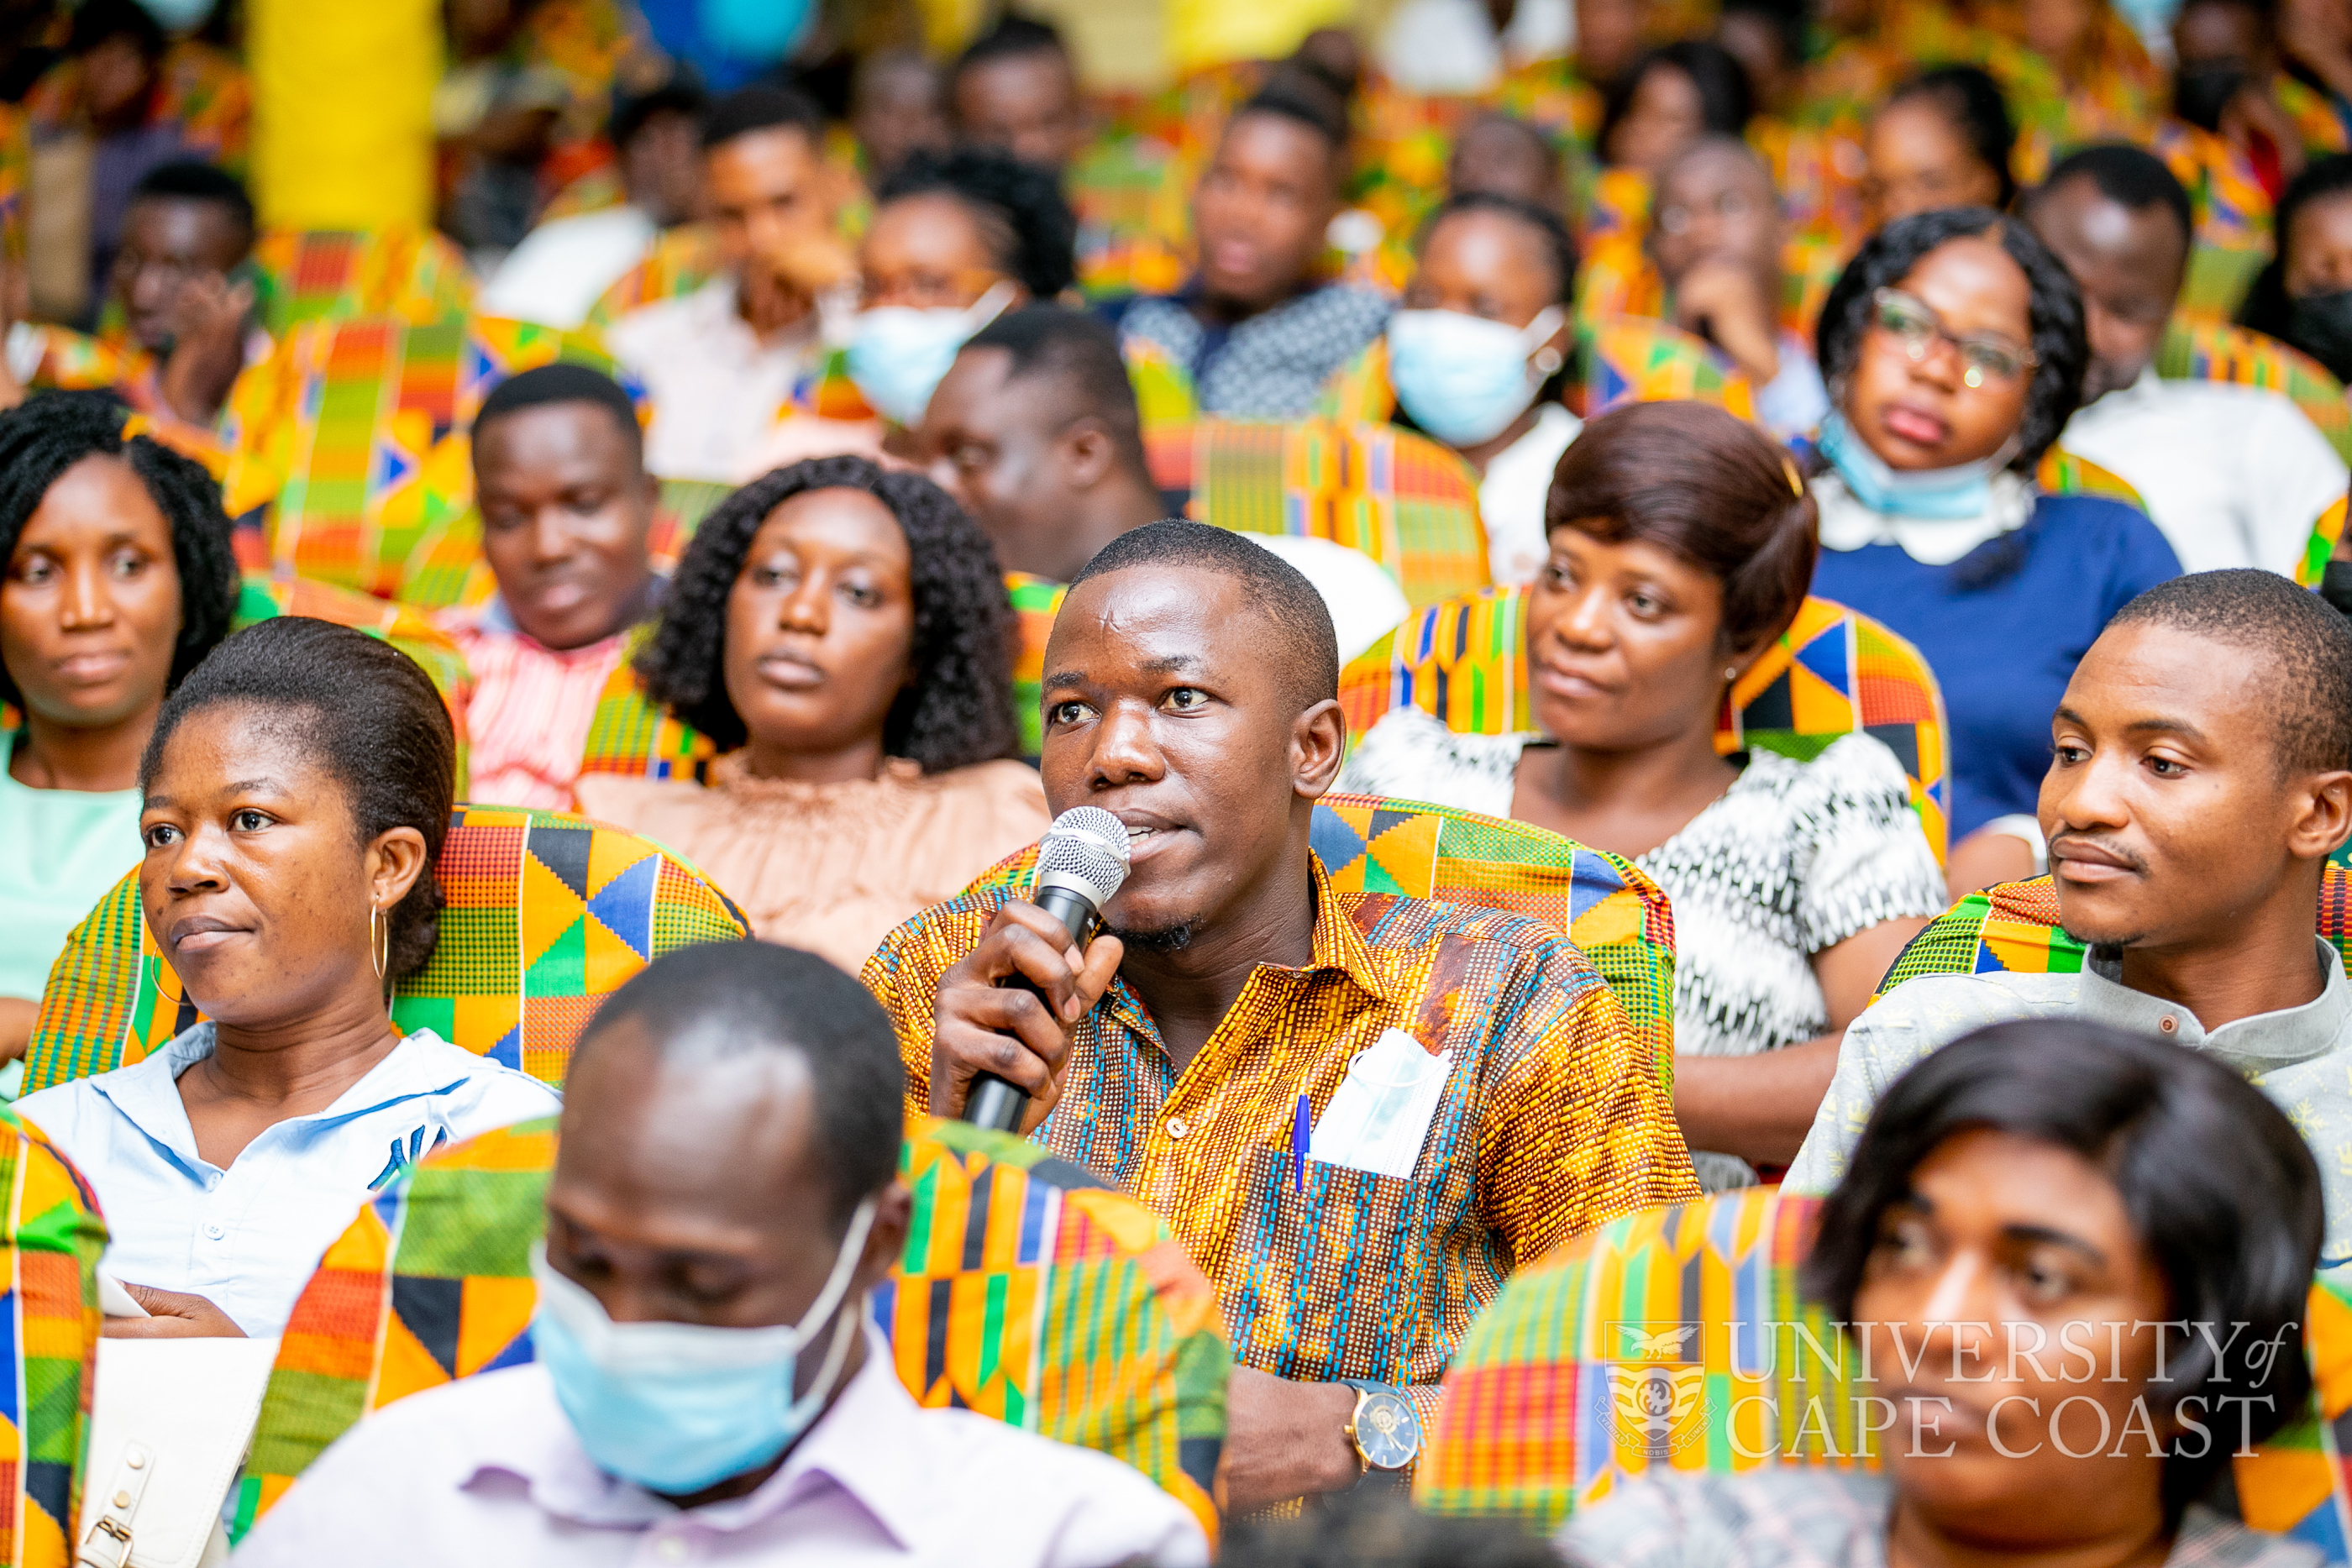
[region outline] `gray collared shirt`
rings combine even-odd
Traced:
[[[2335,946],[2314,937],[2325,983],[2320,997],[2303,1006],[2241,1019],[2208,1031],[2187,1008],[2123,986],[2117,962],[2093,956],[2079,974],[1994,973],[1921,977],[1902,985],[1864,1011],[1845,1031],[1833,1080],[1784,1186],[1790,1193],[1825,1194],[1843,1177],[1853,1145],[1879,1098],[1902,1072],[1935,1051],[1981,1027],[2033,1018],[2077,1017],[2176,1042],[2209,1054],[2242,1073],[2284,1112],[2302,1133],[2321,1168],[2327,1227],[2320,1260],[2325,1268],[2352,1261],[2352,990]]]

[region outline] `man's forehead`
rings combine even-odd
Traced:
[[[1056,619],[1047,649],[1047,670],[1097,681],[1136,673],[1170,673],[1182,668],[1206,673],[1224,667],[1246,636],[1235,637],[1234,614],[1248,610],[1239,581],[1229,574],[1202,567],[1153,563],[1130,567],[1085,580],[1071,590]]]
[[[2213,735],[2238,723],[2258,720],[2257,706],[2247,702],[2248,688],[2262,685],[2262,660],[2256,649],[2162,622],[2142,622],[2112,628],[2103,633],[2079,663],[2066,690],[2065,706],[2093,723],[2136,724],[2159,721],[2190,726]]]

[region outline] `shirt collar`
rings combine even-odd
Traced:
[[[2094,951],[2084,968],[2076,1011],[2084,1017],[2197,1049],[2248,1076],[2260,1077],[2336,1049],[2352,1023],[2352,987],[2347,985],[2341,958],[2330,942],[2314,937],[2324,981],[2321,994],[2306,1005],[2242,1018],[2208,1031],[2187,1007],[2125,987],[2120,978],[2120,960]]]
[[[1857,499],[1832,469],[1817,476],[1811,484],[1820,516],[1819,538],[1823,549],[1850,552],[1874,544],[1894,544],[1920,564],[1940,567],[1956,562],[1987,541],[2023,526],[2032,517],[2036,501],[2032,487],[2020,476],[2004,470],[1990,476],[1990,502],[1985,511],[1970,518],[1939,519],[1892,517],[1876,511]]]
[[[159,1051],[136,1063],[90,1079],[90,1086],[144,1134],[193,1171],[212,1169],[197,1152],[184,1101],[175,1089],[178,1075],[215,1050],[215,1029],[207,1019],[180,1033]],[[482,1068],[481,1058],[443,1040],[430,1030],[419,1030],[406,1038],[325,1110],[289,1119],[278,1125],[333,1123],[368,1113],[401,1100],[444,1092],[456,1087]]]
[[[830,1485],[850,1495],[899,1545],[911,1552],[943,1550],[937,1483],[908,1463],[922,1413],[896,1376],[892,1348],[869,1320],[864,1322],[866,1358],[830,1406],[793,1448],[779,1470],[749,1494],[689,1511],[696,1524],[722,1534],[763,1522]],[[581,1444],[542,1366],[531,1369],[538,1386],[522,1398],[512,1419],[482,1435],[491,1440],[474,1458],[462,1488],[492,1472],[516,1476],[528,1485],[533,1503],[553,1517],[589,1526],[644,1528],[681,1515],[676,1505],[597,1467]]]

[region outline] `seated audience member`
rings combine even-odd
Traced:
[[[856,983],[809,954],[748,941],[696,946],[663,956],[616,991],[583,1032],[568,1077],[542,1249],[530,1260],[538,1293],[531,1364],[479,1373],[378,1410],[323,1453],[242,1544],[239,1561],[257,1565],[436,1563],[498,1568],[523,1563],[711,1556],[758,1563],[977,1563],[1036,1568],[1206,1564],[1206,1542],[1183,1507],[1128,1466],[967,1409],[920,1409],[899,1382],[889,1342],[868,1321],[867,1297],[905,1251],[911,1200],[898,1176],[903,1077],[886,1016]]]
[[[701,522],[666,598],[661,622],[636,664],[646,693],[722,749],[704,782],[587,775],[577,785],[583,811],[655,839],[703,868],[745,911],[759,937],[804,946],[853,971],[896,925],[958,891],[996,861],[1036,839],[1048,821],[1036,774],[1016,760],[1009,685],[1013,619],[995,558],[982,532],[929,480],[840,455],[783,468],[740,489]]]
[[[1829,410],[1828,395],[1807,342],[1782,324],[1784,221],[1769,167],[1747,143],[1732,138],[1710,137],[1672,161],[1661,173],[1646,246],[1668,291],[1668,311],[1675,324],[1713,344],[1754,382],[1757,418],[1784,439],[1811,433]]]
[[[111,1333],[142,1335],[277,1335],[324,1249],[373,1193],[430,1149],[556,1109],[551,1087],[419,1030],[403,1039],[386,1011],[389,988],[432,959],[443,902],[433,872],[451,817],[455,743],[448,714],[430,680],[408,657],[366,633],[314,620],[281,616],[226,640],[166,701],[141,764],[142,902],[148,931],[205,1019],[136,1064],[41,1090],[18,1103],[17,1112],[47,1133],[91,1184],[110,1220],[109,1265],[153,1317],[110,1320]]]
[[[675,78],[647,93],[616,95],[608,129],[625,199],[621,204],[542,223],[509,254],[479,297],[482,313],[568,328],[580,327],[603,293],[644,257],[662,232],[701,215],[703,202],[699,120],[707,97],[690,78]]]
[[[1043,778],[1053,808],[1102,807],[1128,827],[1133,868],[1083,956],[1052,917],[1004,889],[967,894],[919,915],[887,937],[864,974],[892,1016],[909,1075],[908,1113],[960,1114],[976,1073],[993,1073],[1030,1094],[1022,1130],[1150,1201],[1219,1290],[1235,1352],[1224,1459],[1232,1511],[1354,1487],[1374,1458],[1388,1469],[1410,1463],[1454,1345],[1511,1266],[1608,1218],[1696,1193],[1653,1057],[1595,970],[1557,929],[1514,915],[1334,889],[1308,844],[1315,801],[1332,786],[1344,747],[1334,634],[1319,598],[1298,572],[1236,534],[1171,520],[1119,535],[1079,575],[1059,613],[1045,657]],[[1361,1404],[1379,1409],[1389,1441],[1360,1449],[1348,1432]],[[999,984],[1018,975],[1045,998]]]
[[[918,437],[918,458],[987,535],[1003,569],[1055,582],[1068,582],[1111,538],[1169,514],[1148,465],[1135,393],[1110,329],[1092,315],[1040,305],[1002,316],[966,342],[931,398]]]
[[[1141,436],[1138,401],[1110,329],[1090,315],[1040,306],[1002,318],[971,340],[939,388],[918,437],[918,455],[991,538],[1006,570],[1065,584],[1113,537],[1163,517],[1171,510],[1152,481]],[[1250,535],[1305,573],[1322,596],[1338,629],[1344,659],[1366,650],[1406,617],[1412,608],[1393,578],[1364,552],[1322,538],[1280,535]]]
[[[2352,1261],[2352,1185],[2337,1157],[2351,1132],[2352,998],[2336,948],[2313,932],[2326,857],[2352,833],[2352,628],[2320,599],[2276,575],[2239,569],[2173,579],[2131,601],[2084,657],[2052,718],[2053,752],[2040,796],[2062,927],[2091,949],[2079,973],[1927,975],[1901,983],[1847,1031],[1835,1078],[1790,1179],[1792,1190],[1823,1191],[1843,1175],[1853,1136],[1884,1089],[1911,1064],[1973,1027],[2022,1018],[2070,1017],[2126,1028],[2222,1060],[2289,1110],[2321,1156],[2330,1194],[2327,1263]]]
[[[1931,69],[1895,89],[1872,120],[1865,139],[1866,164],[1860,189],[1873,230],[1922,212],[1959,206],[2005,211],[2018,191],[2012,169],[2016,135],[2014,121],[1997,82],[1976,66],[1954,65]]]
[[[1684,39],[1649,51],[1608,88],[1596,146],[1604,162],[1654,177],[1673,160],[1705,136],[1742,137],[1754,110],[1749,81],[1737,59],[1720,47],[1706,40]]]
[[[1798,614],[1813,569],[1815,507],[1795,486],[1793,464],[1766,435],[1707,404],[1677,402],[1633,404],[1594,420],[1562,460],[1549,494],[1549,561],[1528,593],[1524,613],[1534,734],[1460,735],[1411,705],[1391,711],[1359,742],[1340,777],[1340,788],[1515,817],[1633,860],[1667,892],[1676,917],[1675,1108],[1702,1182],[1710,1190],[1753,1182],[1749,1162],[1785,1164],[1803,1140],[1837,1061],[1837,1034],[1869,1004],[1874,986],[1908,938],[1946,904],[1943,880],[1911,804],[1902,764],[1878,739],[1853,734],[1805,764],[1766,751],[1719,757],[1713,737],[1731,685]]]
[[[876,211],[862,244],[859,261],[864,305],[848,344],[845,366],[868,404],[898,425],[913,428],[963,341],[1008,307],[1060,296],[1075,280],[1076,223],[1051,173],[993,151],[961,150],[943,157],[921,151],[912,154],[876,191]]]
[[[2278,254],[2254,280],[2238,316],[2240,323],[2284,340],[2320,362],[2340,381],[2352,382],[2352,155],[2339,154],[2314,160],[2288,187],[2273,215]]]
[[[2029,815],[2048,756],[2044,722],[2078,660],[2116,610],[2143,590],[2179,572],[2172,549],[2139,510],[2109,499],[2041,495],[2029,476],[2074,411],[2089,355],[2079,294],[2063,268],[2026,226],[1981,208],[1961,208],[1904,218],[1871,238],[1832,291],[1817,332],[1821,370],[1841,396],[1820,433],[1821,556],[1812,591],[1882,621],[1923,653],[1940,683],[1953,733],[1950,882],[1957,893],[2032,873],[2039,843]]]
[[[1087,124],[1074,65],[1059,33],[1051,25],[1007,14],[964,49],[949,72],[948,95],[953,131],[962,145],[998,149],[1023,162],[1062,173],[1076,160],[1086,142]]]
[[[946,152],[951,144],[943,74],[919,48],[891,48],[874,51],[861,58],[852,78],[848,125],[857,144],[863,171],[871,184],[887,180],[913,152]]]
[[[1124,340],[1147,343],[1189,373],[1202,413],[1242,418],[1296,418],[1310,413],[1326,381],[1380,333],[1391,308],[1386,298],[1365,290],[1317,281],[1317,267],[1345,183],[1348,132],[1342,108],[1294,75],[1265,89],[1236,110],[1193,195],[1193,219],[1199,266],[1192,280],[1174,297],[1137,297],[1108,308]]]
[[[1389,371],[1400,408],[1412,425],[1457,452],[1480,476],[1479,501],[1493,580],[1506,584],[1530,581],[1544,563],[1543,500],[1559,455],[1576,437],[1581,423],[1559,400],[1575,352],[1572,315],[1577,253],[1564,225],[1550,212],[1505,196],[1456,194],[1433,216],[1423,232],[1415,275],[1388,328]]]
[[[2281,35],[2282,8],[2277,0],[2185,0],[2174,18],[2171,35],[2177,65],[2173,79],[2173,110],[2182,120],[2221,137],[2246,158],[2265,193],[2274,201],[2309,158],[2341,150],[2344,131],[2324,92],[2315,92],[2305,78],[2289,73]],[[2305,8],[2304,16],[2326,17],[2326,8]],[[2307,22],[2297,29],[2304,43],[2312,37]]]
[[[99,394],[49,393],[0,417],[0,700],[19,715],[0,772],[0,1060],[22,1055],[50,968],[69,933],[139,857],[139,760],[169,691],[227,633],[238,592],[237,571],[217,487],[199,465],[145,435],[123,439],[124,410]]]
[[[2227,1563],[2252,1568],[2314,1568],[2319,1554],[2308,1545],[2253,1531],[2201,1504],[2236,1451],[2266,1439],[2302,1413],[2309,1388],[2304,1316],[2322,1231],[2322,1182],[2292,1123],[2226,1066],[2096,1022],[2040,1019],[1979,1030],[1902,1075],[1869,1120],[1848,1173],[1824,1204],[1802,1278],[1805,1293],[1859,1333],[1857,1396],[1879,1400],[1895,1424],[1876,1440],[1884,1468],[1773,1465],[1736,1475],[1668,1472],[1622,1481],[1605,1502],[1569,1521],[1557,1543],[1576,1568],[1892,1563]],[[2063,1360],[2032,1351],[2077,1346]]]
[[[2158,379],[2153,363],[2186,275],[2194,224],[2189,195],[2161,161],[2139,148],[2109,144],[2080,151],[2060,162],[2024,204],[2024,218],[2071,273],[2082,293],[2091,356],[2080,408],[2061,437],[2068,451],[2116,473],[2133,486],[2187,571],[2254,566],[2290,574],[2298,567],[2315,519],[2347,491],[2347,465],[2315,426],[2284,393],[2262,388]]]
[[[1720,10],[1713,39],[1738,62],[1747,76],[1757,114],[1778,121],[1790,121],[1809,110],[1803,96],[1808,19],[1805,9],[1788,5],[1784,0],[1726,0]]]
[[[474,682],[467,710],[471,800],[557,810],[569,810],[597,704],[627,653],[630,630],[656,609],[661,583],[647,558],[647,537],[657,498],[656,483],[644,470],[640,428],[629,395],[608,377],[583,364],[556,363],[523,372],[500,384],[487,396],[472,427],[471,451],[484,553],[499,590],[487,605],[449,612],[443,623],[467,658]]]
[[[1532,204],[1558,217],[1566,206],[1560,149],[1546,132],[1524,119],[1491,110],[1472,120],[1456,137],[1446,163],[1446,186],[1450,198],[1473,193],[1505,197]]]
[[[705,188],[724,265],[719,275],[693,293],[630,310],[610,328],[606,340],[650,393],[655,414],[646,440],[646,466],[662,477],[731,481],[776,422],[802,378],[814,374],[821,356],[817,298],[847,281],[851,261],[835,235],[832,178],[823,161],[824,113],[798,91],[754,85],[720,99],[704,120],[701,136]]]

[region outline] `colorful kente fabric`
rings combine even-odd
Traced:
[[[632,664],[635,651],[651,633],[651,627],[642,629],[630,655],[613,673],[593,715],[581,768],[582,774],[617,774],[659,779],[686,777],[701,778],[703,768],[718,752],[709,739],[646,697]]]
[[[26,243],[24,202],[30,173],[29,120],[19,105],[0,103],[0,259],[21,264],[24,258]]]
[[[456,1044],[560,1087],[572,1043],[601,1001],[658,955],[696,943],[745,938],[750,926],[740,910],[704,874],[644,839],[571,815],[461,803],[433,872],[446,901],[433,958],[395,986],[391,1018],[404,1035],[425,1027]],[[70,936],[50,975],[27,1053],[26,1092],[142,1061],[202,1017],[153,942],[142,915],[135,870],[117,884]]]
[[[1755,390],[1750,380],[1705,340],[1659,319],[1619,315],[1583,321],[1580,327],[1579,350],[1585,413],[1588,419],[1627,403],[1689,399],[1713,403],[1744,419],[1755,419]]]
[[[2298,585],[2315,590],[2322,584],[2326,564],[2333,556],[2344,534],[2347,508],[2346,500],[2340,498],[2321,515],[2294,575]]]
[[[1067,592],[1067,586],[1026,573],[1006,573],[1007,591],[1015,613],[1019,638],[1013,672],[1012,693],[1023,758],[1034,760],[1042,756],[1042,680],[1045,653],[1054,621]]]
[[[2054,445],[2045,452],[2035,470],[2034,483],[2043,494],[2061,497],[2089,496],[2119,501],[2145,511],[2145,502],[2135,487],[2114,472]]]
[[[2189,193],[2196,220],[2195,241],[2200,246],[2262,253],[2269,248],[2273,204],[2248,160],[2224,139],[2174,117],[2161,121],[2148,140],[2148,150],[2164,161]],[[2222,319],[2236,307],[2234,298],[2221,307]],[[2177,312],[2190,303],[2185,298],[2175,305]]]
[[[38,1129],[0,1106],[0,1322],[9,1323],[15,1354],[0,1359],[0,1563],[14,1568],[63,1568],[76,1560],[72,1535],[85,1479],[92,1380],[100,1323],[96,1270],[108,1237],[93,1195],[78,1172]]]
[[[1211,1487],[1225,1429],[1225,1391],[1231,1363],[1212,1289],[1153,1215],[1097,1177],[1021,1139],[924,1117],[910,1125],[900,1165],[914,1202],[902,1263],[870,1301],[874,1320],[891,1339],[901,1382],[926,1406],[971,1408],[1048,1437],[1108,1453],[1134,1466],[1190,1507],[1213,1542],[1218,1530]],[[555,1123],[545,1119],[480,1137],[427,1157],[362,1211],[326,1255],[297,1304],[279,1349],[236,1498],[232,1534],[240,1539],[335,1438],[370,1412],[414,1393],[531,1359],[530,1249],[544,1235],[544,1191],[555,1157]]]
[[[1579,274],[1577,312],[1580,320],[1591,321],[1623,316],[1665,319],[1668,305],[1666,286],[1646,249],[1646,233],[1614,235],[1588,253]],[[1780,327],[1810,343],[1822,308],[1847,259],[1839,245],[1793,229],[1781,255]]]
[[[379,317],[299,327],[281,340],[268,360],[240,376],[224,415],[224,433],[234,455],[224,497],[233,517],[268,506],[264,527],[272,570],[390,598],[398,589],[410,559],[429,536],[471,509],[470,450],[463,434],[489,389],[514,373],[561,360],[619,373],[597,334],[488,318],[447,319],[423,324]]]
[[[1068,168],[1063,183],[1078,226],[1076,256],[1078,285],[1091,299],[1128,293],[1156,294],[1174,292],[1190,274],[1190,201],[1200,153],[1189,158],[1179,146],[1140,131],[1112,126],[1097,136]]]
[[[691,294],[718,275],[722,267],[715,231],[706,225],[688,223],[659,234],[645,258],[607,288],[589,312],[587,319],[591,326],[606,327],[629,312],[643,306]]]
[[[2062,930],[2053,879],[2045,877],[2004,883],[1964,897],[1912,938],[1881,981],[1876,994],[1883,996],[1904,981],[1921,976],[2002,972],[2023,973],[2077,973],[2083,967],[2084,946]],[[2315,934],[2334,944],[2340,953],[2352,952],[2352,873],[2331,862],[2326,869],[2315,918]]]
[[[2273,80],[2272,90],[2276,104],[2294,123],[2303,138],[2306,156],[2315,158],[2352,150],[2352,131],[2326,93],[2284,73]]]
[[[1313,958],[1302,969],[1262,966],[1181,1075],[1170,1065],[1157,1025],[1122,977],[1076,1028],[1062,1103],[1035,1134],[1049,1151],[1108,1176],[1169,1221],[1186,1251],[1216,1285],[1239,1363],[1289,1379],[1367,1378],[1407,1386],[1425,1412],[1462,1332],[1512,1265],[1598,1223],[1696,1190],[1670,1112],[1672,919],[1654,883],[1629,864],[1521,824],[1365,797],[1328,799],[1315,815]],[[1411,1180],[1297,1156],[1295,1130],[1300,1099],[1319,1116],[1356,1057],[1393,1028],[1454,1062]],[[861,976],[891,1014],[912,1084],[928,1079],[935,996],[944,971],[971,952],[996,909],[1029,889],[1034,849],[1009,857],[958,898],[916,916],[886,939]],[[1627,980],[1657,1026],[1638,1029],[1594,963],[1562,930],[1581,923],[1639,956]],[[1444,904],[1400,892],[1450,874],[1462,885],[1433,889]],[[1506,913],[1527,901],[1547,909],[1549,919]],[[909,1093],[909,1116],[924,1112],[920,1088]]]
[[[2156,362],[2157,374],[2165,379],[2202,381],[2260,388],[2289,397],[2346,460],[2352,461],[2352,406],[2347,406],[2345,386],[2316,361],[2275,339],[2230,323],[2196,323],[2175,317],[2160,344]]]
[[[262,322],[272,334],[279,337],[299,325],[389,316],[419,325],[468,313],[477,287],[462,253],[446,238],[429,230],[396,229],[373,232],[273,230],[258,237],[250,260],[262,276]]]
[[[1916,649],[1878,622],[1829,601],[1808,597],[1792,624],[1736,683],[1716,732],[1717,749],[1727,754],[1754,747],[1808,761],[1842,736],[1860,730],[1887,745],[1903,765],[1923,827],[1940,861],[1946,843],[1950,734],[1937,678]],[[1492,589],[1429,607],[1349,664],[1342,672],[1339,698],[1351,735],[1363,735],[1391,708],[1412,704],[1460,732],[1496,735],[1533,730],[1522,617],[1524,589]]]
[[[1417,606],[1476,589],[1490,580],[1477,503],[1477,476],[1458,455],[1431,439],[1382,423],[1337,422],[1319,418],[1281,423],[1213,420],[1150,432],[1145,444],[1155,483],[1165,492],[1190,492],[1187,517],[1236,531],[1319,538],[1361,550],[1394,576],[1409,601]]]
[[[1888,1421],[1892,1408],[1862,1376],[1863,1364],[1842,1327],[1801,1296],[1797,1279],[1821,1206],[1769,1186],[1743,1189],[1614,1221],[1516,1274],[1464,1340],[1424,1445],[1413,1500],[1435,1513],[1511,1517],[1547,1531],[1570,1512],[1601,1500],[1625,1478],[1666,1471],[1736,1473],[1774,1463],[1875,1469],[1872,1427]],[[2352,1287],[2321,1277],[2310,1294],[2305,1341],[2316,1385],[2305,1417],[2231,1465],[2238,1519],[2317,1546],[2328,1564],[2347,1564],[2345,1454],[2352,1451]]]

